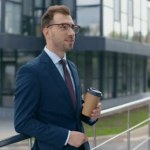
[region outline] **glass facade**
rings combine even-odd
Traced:
[[[21,9],[20,4],[16,3],[14,3],[7,1],[5,7],[6,5],[5,10],[5,15],[6,13],[5,18],[5,32],[9,33],[20,34],[21,32]]]
[[[113,9],[112,9],[108,7],[104,7],[104,14],[103,27],[105,24],[104,31],[103,32],[106,37],[113,37],[114,33],[112,32],[114,32],[113,19],[114,21],[113,17],[114,17],[113,13]]]
[[[11,50],[2,50],[1,48],[0,62],[0,70],[1,68],[0,77],[1,86],[0,88],[2,89],[0,93],[1,95],[0,104],[6,107],[12,107],[13,105],[13,97],[15,86],[15,78],[16,72],[19,67],[25,63],[30,60],[38,54],[38,53],[33,51]]]
[[[148,15],[148,3],[150,3],[146,0],[104,0],[103,9],[103,27],[104,31],[103,33],[105,37],[111,37],[119,39],[127,39],[131,41],[135,41],[141,43],[149,43],[148,34],[148,29],[149,19],[150,17],[146,16]]]
[[[101,0],[97,0],[91,1],[93,0],[84,1],[80,0],[74,1],[64,0],[60,1],[48,0],[38,0],[34,1],[28,0],[8,0],[2,2],[5,6],[5,17],[4,22],[5,20],[4,26],[6,34],[7,33],[29,35],[37,36],[41,37],[42,35],[40,29],[40,18],[46,8],[51,5],[56,3],[68,5],[71,9],[71,13],[73,17],[75,22],[76,22],[81,26],[81,30],[80,34],[88,36],[100,36],[102,32],[105,37],[110,37],[122,39],[127,39],[131,41],[141,42],[145,43],[149,43],[149,18],[149,12],[148,8],[149,2],[146,0],[103,0],[103,6],[101,7]],[[101,9],[103,7],[102,15],[101,13]],[[101,14],[102,16],[103,20],[101,20]],[[2,25],[0,22],[0,29]],[[76,4],[76,8],[73,6]],[[103,31],[99,30],[103,29]],[[1,0],[0,1],[1,6]],[[1,23],[1,17],[0,18]],[[1,16],[1,11],[0,15]]]
[[[113,91],[114,87],[114,81],[113,83],[114,77],[114,70],[113,66],[114,62],[114,54],[112,53],[105,53],[103,56],[104,60],[103,61],[103,65],[104,75],[103,73],[102,78],[103,84],[102,82],[103,91],[102,89],[105,98],[108,99],[108,98],[112,98],[114,93],[113,94],[114,89]]]
[[[142,43],[150,43],[150,3],[146,0],[103,0],[103,4],[101,0],[85,0],[87,1],[79,0],[76,1],[64,0],[11,0],[3,1],[3,7],[1,5],[2,0],[0,0],[0,8],[3,8],[0,12],[0,32],[3,27],[3,32],[9,34],[22,35],[26,40],[30,40],[29,36],[36,37],[42,37],[40,29],[40,20],[41,16],[47,7],[54,4],[65,4],[71,8],[71,13],[75,22],[81,26],[81,30],[80,35],[88,36],[96,38],[101,38],[102,35],[105,38],[123,39],[122,42],[126,41]],[[146,86],[144,82],[146,79],[146,64],[147,58],[141,55],[116,52],[109,52],[104,50],[90,49],[86,47],[86,43],[82,42],[83,46],[85,49],[74,51],[68,54],[68,57],[76,63],[79,69],[83,91],[84,93],[87,87],[92,86],[101,90],[104,95],[104,99],[114,98],[136,94],[144,92]],[[31,48],[27,49],[13,48],[0,48],[0,106],[11,107],[13,106],[13,100],[15,76],[18,68],[29,60],[38,55],[39,51]],[[3,18],[1,18],[1,14],[5,14]],[[28,42],[32,44],[32,41]]]
[[[2,106],[2,79],[3,81],[2,76],[2,70],[1,72],[2,68],[2,49],[0,49],[0,106]]]
[[[145,58],[141,56],[132,55],[124,54],[119,54],[118,56],[117,69],[118,67],[117,82],[117,97],[122,96],[131,95],[133,94],[142,92],[144,88],[144,70],[145,66],[144,61]]]
[[[2,25],[1,20],[1,12],[2,8],[1,7],[1,0],[0,1],[0,32],[1,30],[1,23]]]
[[[150,19],[148,21],[148,43],[150,43]],[[148,9],[148,18],[150,18],[150,7]]]
[[[88,87],[92,86],[99,89],[100,87],[99,83],[100,83],[99,79],[100,77],[99,69],[100,71],[99,61],[99,53],[97,52],[90,51],[86,52],[82,52],[78,51],[80,52],[72,52],[68,54],[68,57],[75,62],[79,70],[80,78],[81,78],[82,88],[84,92],[85,92]]]
[[[104,6],[106,6],[112,8],[113,8],[114,4],[114,0],[104,0],[103,2]]]
[[[128,2],[128,6],[127,4],[128,8],[127,7],[128,10],[128,24],[129,26],[133,26],[133,0],[129,0]]]
[[[132,95],[138,93],[140,93],[144,91],[144,83],[145,57],[143,56],[125,54],[121,53],[105,52],[95,52],[91,50],[92,51],[84,52],[71,52],[68,56],[70,59],[74,61],[77,65],[78,66],[82,84],[83,91],[85,92],[87,87],[91,86],[95,87],[99,89],[103,92],[104,99],[109,99],[109,98],[125,96]]]
[[[99,36],[100,34],[100,2],[98,0],[93,3],[94,2],[89,0],[88,3],[86,0],[85,2],[83,1],[78,0],[77,3],[77,25],[78,23],[81,27],[80,35],[81,34],[88,36]]]
[[[85,1],[81,0],[77,0],[77,5],[96,5],[100,4],[100,1],[102,0],[93,0],[95,1],[91,0],[87,0]]]
[[[120,18],[121,10],[120,0],[114,0],[114,20],[119,22],[121,17]]]

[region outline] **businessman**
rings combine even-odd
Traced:
[[[73,20],[70,14],[69,8],[63,5],[57,5],[49,7],[42,17],[41,21],[41,25],[42,31],[46,41],[46,45],[39,56],[30,61],[19,69],[17,73],[16,79],[15,102],[15,115],[14,122],[16,131],[23,134],[36,138],[32,149],[35,150],[88,150],[90,149],[87,137],[84,132],[82,121],[89,124],[89,125],[93,125],[100,117],[100,103],[93,111],[90,118],[86,117],[81,114],[82,109],[82,105],[81,90],[81,86],[79,77],[77,69],[74,63],[66,59],[66,53],[72,49],[74,44],[75,38],[75,34],[79,32],[80,26],[74,24]]]

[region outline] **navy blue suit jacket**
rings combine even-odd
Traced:
[[[15,128],[17,132],[28,135],[35,138],[35,142],[33,148],[35,150],[75,150],[76,148],[68,145],[64,146],[66,140],[68,135],[68,130],[72,131],[77,131],[84,132],[81,120],[83,120],[87,123],[92,124],[93,122],[81,116],[82,105],[81,92],[81,87],[79,78],[76,66],[70,61],[68,61],[68,64],[72,73],[73,78],[75,82],[75,86],[77,99],[77,105],[76,109],[74,109],[70,95],[66,85],[58,70],[52,61],[44,51],[40,55],[31,61],[21,67],[18,72],[16,78],[15,104]],[[89,150],[89,145],[87,141],[84,145],[85,150]]]

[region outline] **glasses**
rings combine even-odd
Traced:
[[[65,23],[62,23],[58,24],[51,24],[47,26],[47,28],[51,26],[57,25],[62,31],[67,31],[71,28],[77,35],[78,31],[79,33],[80,27],[81,26],[72,24]]]

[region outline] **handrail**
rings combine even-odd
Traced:
[[[1,141],[0,142],[0,147],[2,147],[12,144],[25,140],[31,138],[29,136],[21,134],[16,134],[18,135],[12,136]]]
[[[123,111],[128,110],[132,108],[134,108],[135,104],[137,106],[135,107],[140,106],[149,102],[150,98],[150,97],[145,97],[147,98],[142,98],[142,99],[131,102],[118,106],[103,110],[101,112],[102,117],[106,116],[111,114],[112,116],[112,113],[118,113],[119,111]],[[20,134],[17,135],[13,136],[12,136],[8,138],[1,141],[0,142],[0,147],[2,147],[12,144],[25,140],[30,138],[32,138],[26,135]]]
[[[147,119],[134,126],[129,129],[122,132],[110,138],[102,143],[91,149],[91,150],[95,150],[100,147],[113,140],[119,137],[124,134],[129,132],[130,131],[131,131],[136,128],[149,121],[150,121],[150,118]]]
[[[150,137],[150,97],[145,97],[147,98],[142,98],[138,100],[134,101],[121,105],[117,106],[107,109],[101,111],[101,115],[102,117],[111,115],[113,114],[122,112],[127,111],[128,113],[128,130],[125,131],[121,133],[116,135],[102,143],[98,145],[94,144],[93,144],[94,146],[95,147],[90,150],[94,150],[98,148],[99,148],[105,144],[111,141],[116,138],[125,133],[128,133],[127,138],[127,144],[128,150],[130,150],[130,131],[132,130],[141,124],[143,124],[143,121],[142,123],[140,123],[136,125],[135,126],[130,128],[130,111],[134,108],[140,107],[145,105],[149,105],[149,117],[148,119],[144,121],[145,122],[149,122],[149,129],[148,136]],[[96,136],[93,140],[93,143],[96,143]],[[95,126],[94,127],[95,129]],[[140,147],[140,144],[139,145]]]
[[[129,109],[130,107],[130,109],[133,108],[137,107],[138,106],[145,105],[147,102],[147,105],[150,100],[150,97],[145,97],[147,98],[142,98],[142,99],[131,102],[117,106],[103,110],[101,112],[101,116],[103,117],[108,115],[112,115],[112,113],[118,113],[119,111],[123,111],[122,112]]]

